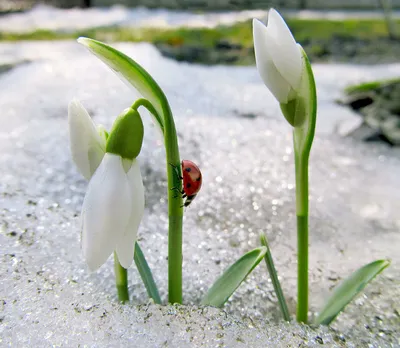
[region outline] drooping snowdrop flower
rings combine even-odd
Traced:
[[[86,178],[90,180],[82,209],[82,251],[89,268],[93,271],[97,270],[106,261],[113,251],[116,251],[120,263],[124,268],[128,268],[132,262],[134,254],[134,246],[137,236],[138,229],[144,210],[144,190],[139,165],[136,159],[140,152],[143,139],[143,126],[141,118],[137,111],[132,109],[127,109],[117,118],[109,135],[102,129],[96,127],[87,112],[79,102],[73,100],[69,107],[69,123],[72,157],[79,170]]]

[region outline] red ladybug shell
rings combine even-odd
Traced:
[[[183,160],[181,164],[182,166],[183,188],[184,193],[187,195],[188,199],[190,198],[189,205],[190,202],[199,191],[201,187],[202,183],[202,175],[200,170],[196,164],[191,161],[187,160]]]

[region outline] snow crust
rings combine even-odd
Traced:
[[[119,44],[115,46],[141,63],[160,84],[169,99],[176,121],[182,158],[195,161],[203,171],[203,188],[184,216],[184,299],[186,306],[158,306],[148,303],[146,292],[135,269],[129,269],[131,303],[123,307],[116,303],[112,258],[97,272],[90,274],[80,252],[79,212],[87,184],[74,167],[68,150],[67,104],[74,97],[80,99],[96,122],[109,128],[114,118],[138,97],[94,57],[74,42],[42,43],[0,44],[0,63],[22,62],[0,76],[0,258],[0,345],[21,347],[76,346],[201,347],[261,347],[316,346],[380,347],[399,346],[400,260],[399,252],[400,170],[399,150],[339,137],[335,132],[337,125],[350,119],[334,101],[345,84],[400,74],[400,64],[380,66],[314,65],[320,102],[317,134],[310,161],[310,256],[311,316],[318,310],[332,287],[356,268],[375,259],[389,258],[393,263],[338,319],[330,330],[282,323],[265,265],[260,265],[231,299],[224,310],[196,307],[204,293],[223,270],[245,252],[259,245],[258,236],[261,231],[267,234],[291,312],[295,311],[296,283],[296,250],[293,159],[290,128],[280,114],[278,105],[263,85],[254,67],[196,66],[165,59],[149,44]],[[145,116],[145,140],[140,158],[146,193],[146,211],[139,233],[141,244],[165,301],[167,286],[167,217],[165,163],[163,148],[149,117]]]

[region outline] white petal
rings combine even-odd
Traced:
[[[133,161],[135,161],[135,159],[133,160],[124,158],[122,160],[122,165],[124,169],[125,173],[128,173],[133,163]]]
[[[104,126],[100,124],[98,124],[96,128],[97,128],[97,132],[102,140],[103,143],[106,144],[108,136],[108,133]]]
[[[293,89],[297,89],[299,86],[302,70],[302,56],[295,40],[286,23],[277,11],[273,9],[271,9],[268,14],[267,31],[268,48],[269,48],[272,59],[277,69],[286,81],[290,84]]]
[[[286,80],[285,80],[277,69],[273,61],[271,56],[270,39],[268,35],[267,29],[259,20],[255,19],[253,21],[253,33],[256,62],[258,71],[262,79],[271,92],[280,103],[286,103],[291,89],[291,87]]]
[[[131,214],[131,196],[130,187],[127,176],[122,166],[122,162],[121,157],[112,154],[106,153],[100,165],[89,182],[88,190],[83,203],[82,212],[83,227],[82,234],[82,248],[84,256],[89,267],[93,271],[99,268],[107,259],[115,249],[118,242],[125,233]]]
[[[137,237],[137,233],[144,211],[145,200],[144,195],[144,189],[139,164],[135,158],[128,173],[128,180],[130,187],[131,199],[132,203],[131,208],[131,213],[128,225],[123,238],[118,242],[116,250],[120,263],[124,268],[128,268],[132,263],[134,255],[134,247]]]
[[[74,99],[69,105],[68,112],[68,119],[70,138],[70,145],[72,157],[78,169],[85,178],[89,180],[97,168],[100,164],[105,152],[105,139],[99,135],[95,125],[86,110],[78,100]]]

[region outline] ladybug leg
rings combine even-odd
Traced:
[[[184,190],[180,190],[179,188],[175,187],[171,188],[170,190],[176,191],[182,194],[183,195],[184,194]]]
[[[179,207],[183,208],[181,207],[186,207],[188,205],[187,202],[188,201],[187,194],[182,191],[182,197],[183,199],[187,198],[186,199],[182,205]]]
[[[174,187],[169,190],[176,191],[176,195],[172,198],[177,198],[179,194],[183,193],[180,191],[182,190],[177,189],[179,188]]]
[[[187,196],[187,197],[184,203],[181,207],[188,207],[194,199],[196,197],[196,193],[195,195]]]
[[[189,206],[192,200],[188,200],[188,198],[181,207],[181,208],[184,207],[185,207],[185,208]]]
[[[180,206],[181,208],[186,207],[190,204],[192,200],[191,197],[193,196],[188,196],[186,195],[188,194],[184,193],[183,192],[182,197],[184,200],[183,204]]]
[[[176,174],[179,180],[183,180],[183,178],[180,174],[177,166],[176,166],[171,163],[168,164],[171,165],[175,171]]]

